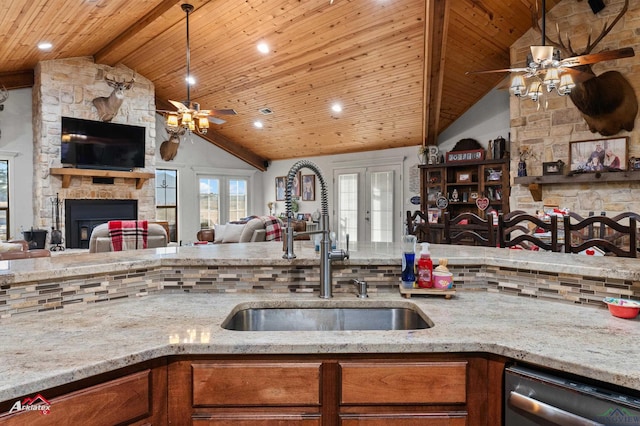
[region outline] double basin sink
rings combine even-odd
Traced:
[[[236,306],[222,324],[223,329],[238,331],[336,331],[359,330],[417,330],[429,328],[434,326],[433,322],[415,305],[408,302],[379,304],[366,302],[356,303],[341,303],[329,301],[319,301],[315,302],[291,303],[286,304],[275,302],[249,303]]]

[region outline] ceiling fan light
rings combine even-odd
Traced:
[[[172,127],[178,127],[179,123],[178,122],[178,116],[176,115],[171,114],[166,116],[166,125]]]
[[[525,94],[526,87],[523,76],[521,75],[515,75],[512,79],[510,89],[510,93],[518,97],[527,95]]]
[[[554,46],[532,46],[530,47],[532,55],[533,60],[538,63],[542,63],[549,62],[553,60]]]
[[[528,94],[528,95],[532,101],[537,102],[542,95],[543,94],[542,87],[542,83],[538,81],[533,81],[529,87]]]
[[[182,118],[181,120],[183,124],[188,124],[193,123],[193,119],[192,115],[190,111],[187,111],[182,114]]]
[[[558,88],[558,93],[561,95],[566,95],[570,93],[571,91],[575,86],[575,84],[570,74],[563,74],[560,80],[560,84]]]
[[[546,70],[545,76],[543,82],[549,92],[557,87],[557,85],[560,81],[559,73],[557,68],[550,68]]]
[[[198,127],[201,129],[208,129],[209,127],[209,120],[206,118],[208,117],[199,117],[198,120]]]

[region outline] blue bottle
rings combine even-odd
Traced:
[[[402,247],[403,251],[402,258],[402,266],[401,279],[403,288],[410,289],[414,288],[415,280],[416,282],[415,269],[415,253],[416,237],[412,235],[404,235],[402,238]]]

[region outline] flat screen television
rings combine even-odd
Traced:
[[[61,163],[70,164],[80,168],[115,170],[131,170],[145,167],[145,127],[80,119],[67,117],[62,117],[61,150]]]

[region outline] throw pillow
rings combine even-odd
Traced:
[[[226,224],[225,226],[223,238],[222,243],[237,243],[240,241],[240,237],[245,226],[244,224]]]
[[[22,249],[22,245],[18,243],[10,243],[0,242],[0,252],[19,251],[23,250]]]
[[[215,230],[214,243],[222,243],[224,235],[225,225],[221,224],[215,224],[215,227],[214,225]]]
[[[264,224],[262,220],[258,218],[254,218],[247,222],[244,228],[240,237],[239,242],[250,242],[254,233],[254,231],[260,229],[264,229]]]

